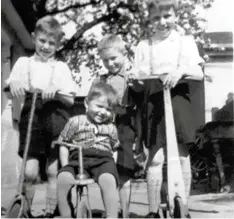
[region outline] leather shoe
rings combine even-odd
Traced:
[[[147,218],[160,218],[160,216],[158,212],[157,213],[155,212],[151,212],[149,213],[144,217]]]
[[[44,216],[44,218],[54,218],[55,215],[51,213],[46,213]]]

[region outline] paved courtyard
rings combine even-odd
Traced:
[[[202,192],[202,188],[197,188],[196,190],[192,190],[192,194],[189,201],[189,210],[192,218],[233,218],[234,214],[234,193],[225,194],[205,193]],[[130,210],[132,218],[143,218],[148,212],[148,205],[146,184],[143,180],[138,182],[133,182],[132,191],[131,203]],[[91,207],[95,218],[96,217],[100,217],[102,212],[104,210],[99,188],[95,183],[90,186],[90,193]],[[45,191],[46,184],[37,184],[36,196],[33,205],[33,215],[35,216],[43,214],[43,211],[45,207]],[[2,188],[1,199],[2,200],[1,207],[7,207],[10,202],[12,198],[16,193],[16,188]]]

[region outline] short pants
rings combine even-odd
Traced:
[[[56,159],[58,156],[58,148],[51,149],[51,145],[52,141],[56,140],[70,117],[70,113],[68,108],[63,104],[59,101],[52,100],[45,103],[42,99],[38,97],[35,107],[35,111],[32,125],[31,134],[31,139],[28,153],[28,157],[38,158],[46,158],[50,157],[52,159]],[[26,95],[24,106],[21,113],[21,118],[19,123],[20,143],[18,152],[21,157],[23,157],[25,145],[26,143],[27,129],[29,118],[32,102],[32,95]]]
[[[95,182],[99,182],[98,181],[99,176],[105,173],[108,173],[114,176],[116,180],[117,185],[117,187],[119,183],[119,179],[116,165],[111,152],[107,151],[103,151],[99,149],[94,148],[91,148],[83,150],[83,161],[84,171],[87,175],[95,180]],[[70,156],[69,164],[65,166],[60,169],[58,174],[65,171],[70,173],[75,177],[79,172],[78,152],[74,151]]]

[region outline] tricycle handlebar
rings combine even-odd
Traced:
[[[61,145],[66,146],[72,148],[76,148],[77,149],[81,147],[82,149],[83,143],[74,144],[65,142],[57,141],[53,141],[52,144],[52,146],[50,147],[54,148],[56,146],[63,146]]]

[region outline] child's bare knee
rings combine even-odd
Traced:
[[[58,181],[57,180],[58,184],[59,185],[70,184],[74,184],[75,180],[75,178],[71,173],[67,172],[62,172],[60,173],[59,174],[57,179]]]
[[[29,181],[35,181],[37,178],[39,170],[39,162],[35,159],[30,159],[32,160],[28,160],[26,164],[25,172],[25,176],[28,182]]]
[[[115,177],[113,177],[115,176],[109,173],[104,173],[100,175],[98,179],[98,183],[101,187],[102,189],[103,185],[105,187],[112,187],[117,188],[116,181]]]
[[[47,174],[48,178],[55,178],[56,179],[57,178],[58,170],[56,167],[52,167],[51,169],[50,166],[47,170]]]
[[[158,166],[162,166],[164,162],[165,159],[164,154],[163,148],[160,148],[154,156],[151,162],[150,166],[154,166],[154,167]]]

